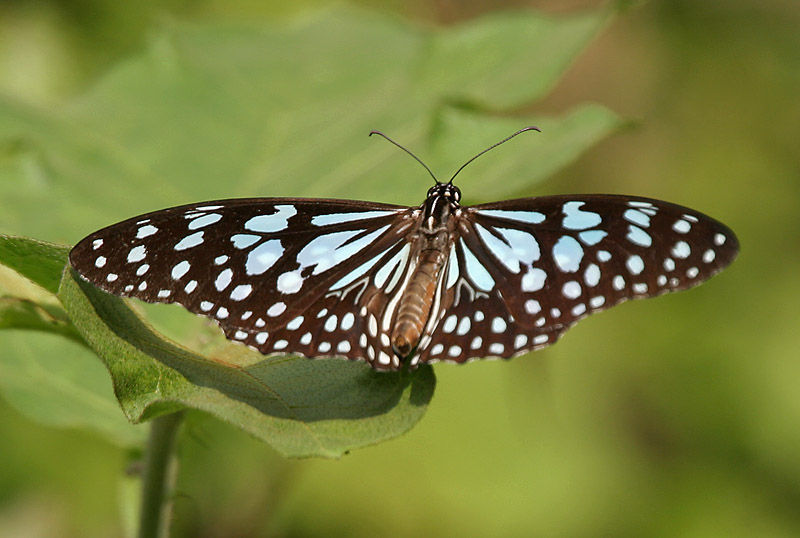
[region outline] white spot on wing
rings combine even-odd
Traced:
[[[324,226],[332,224],[337,224],[359,220],[376,218],[396,214],[396,211],[382,210],[376,210],[372,211],[367,211],[344,213],[338,213],[312,216],[311,223],[316,226]]]
[[[464,257],[467,273],[475,286],[484,291],[489,291],[494,287],[495,282],[489,273],[478,260],[472,252],[466,245],[462,237],[460,243]]]
[[[673,256],[677,258],[684,259],[690,255],[691,251],[689,244],[684,241],[678,241],[674,246],[671,252]]]
[[[271,317],[276,317],[282,314],[286,309],[285,303],[281,302],[277,302],[270,307],[267,311],[267,315]]]
[[[127,258],[127,263],[135,263],[143,260],[146,256],[146,249],[144,245],[140,245],[133,248],[129,251]]]
[[[599,283],[601,275],[601,271],[597,265],[591,262],[587,267],[584,273],[584,280],[587,285],[591,287],[595,286]]]
[[[630,255],[626,261],[626,266],[631,274],[637,275],[641,273],[644,269],[644,263],[641,257],[637,255]]]
[[[447,288],[451,288],[458,280],[459,272],[457,256],[455,250],[455,244],[452,244],[450,250],[448,260],[448,268],[446,286]]]
[[[284,294],[293,294],[298,292],[302,287],[304,279],[300,275],[299,269],[294,271],[282,273],[277,280],[277,290]]]
[[[158,232],[158,228],[152,225],[148,224],[140,227],[137,231],[136,238],[141,239],[152,235]]]
[[[679,233],[684,234],[688,233],[691,229],[691,225],[687,220],[679,219],[673,224],[672,228],[675,232]]]
[[[185,237],[173,247],[175,251],[180,251],[188,249],[194,247],[203,243],[203,231],[199,231]]]
[[[297,211],[293,205],[276,205],[274,209],[278,210],[275,213],[266,215],[258,215],[245,222],[244,228],[251,231],[265,233],[270,233],[284,230],[288,225],[288,219],[297,214]]]
[[[599,243],[602,239],[608,235],[606,231],[600,230],[586,230],[578,233],[579,238],[582,242],[588,246],[593,246]]]
[[[218,291],[223,291],[231,283],[233,275],[233,271],[229,268],[219,273],[219,274],[215,280],[215,286]]]
[[[529,299],[525,302],[524,307],[527,313],[534,315],[541,311],[541,306],[538,300]]]
[[[622,290],[625,286],[625,282],[624,278],[620,275],[616,275],[613,279],[612,281],[612,285],[614,289],[618,291]]]
[[[231,299],[235,301],[240,301],[244,299],[250,295],[252,291],[252,286],[249,284],[242,285],[237,285],[233,290],[230,295]]]
[[[334,232],[317,237],[307,244],[297,255],[297,260],[302,268],[314,266],[313,274],[318,274],[325,271],[351,257],[373,242],[388,229],[389,224],[356,240],[350,241],[353,237],[363,232],[363,230],[354,230]]]
[[[480,224],[476,224],[475,228],[489,251],[504,265],[511,271],[515,273],[520,273],[520,262],[529,265],[540,258],[540,253],[538,243],[532,235],[523,231],[498,227],[494,229],[502,236],[502,240],[494,235]]]
[[[230,239],[234,247],[238,249],[245,249],[259,241],[262,237],[250,234],[234,234]]]
[[[524,334],[518,334],[515,338],[514,343],[514,347],[515,349],[519,349],[526,345],[528,341],[528,337]]]
[[[586,203],[582,201],[571,201],[564,203],[562,210],[564,215],[562,227],[572,230],[583,230],[595,227],[601,223],[602,219],[599,214],[588,211],[583,211],[579,208]]]
[[[334,314],[333,314],[327,318],[324,324],[324,329],[329,332],[333,332],[336,328],[338,323],[338,317]]]
[[[534,292],[543,289],[547,274],[541,269],[532,267],[521,279],[521,289],[526,292]]]
[[[451,333],[455,330],[457,323],[457,319],[458,319],[456,315],[452,314],[445,320],[442,326],[443,332],[447,333]]]
[[[298,316],[290,321],[285,327],[289,330],[297,330],[301,325],[304,319],[304,317],[302,316]]]
[[[541,213],[534,211],[502,210],[481,209],[476,211],[479,214],[491,217],[512,220],[525,223],[538,224],[545,220],[545,215]]]
[[[191,266],[189,262],[184,260],[173,266],[171,271],[171,275],[174,280],[178,280],[184,276],[189,270]]]
[[[582,291],[580,284],[576,281],[568,281],[563,285],[562,290],[562,294],[566,297],[570,299],[575,299],[581,295]]]
[[[578,270],[584,254],[583,248],[575,239],[569,236],[562,236],[553,247],[553,259],[560,270],[564,272],[574,272]]]
[[[503,353],[504,349],[504,345],[500,343],[493,343],[489,346],[488,350],[490,354],[499,355]]]
[[[212,213],[196,217],[188,224],[188,229],[193,230],[197,229],[202,228],[215,223],[222,219],[222,214]]]
[[[249,252],[245,266],[247,275],[257,275],[262,274],[275,264],[283,253],[284,249],[280,241],[276,239],[273,239],[261,244]]]
[[[384,285],[389,276],[392,272],[399,264],[404,263],[410,249],[410,245],[406,244],[403,248],[390,258],[385,264],[381,266],[375,274],[374,281],[374,285],[379,288],[383,288]]]
[[[650,226],[650,217],[645,213],[637,209],[627,209],[624,214],[623,217],[630,222],[646,228]]]
[[[354,314],[351,312],[347,312],[342,318],[340,322],[340,328],[345,331],[349,330],[353,327],[355,318]]]
[[[628,226],[628,231],[626,236],[629,241],[637,245],[645,247],[650,247],[652,244],[652,239],[650,235],[642,229],[632,224]]]
[[[507,325],[504,319],[500,317],[495,317],[492,321],[491,328],[492,332],[497,334],[501,333],[505,331],[507,327]]]

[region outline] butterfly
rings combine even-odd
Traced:
[[[79,242],[70,253],[70,264],[84,280],[111,294],[162,303],[179,303],[192,312],[215,319],[229,339],[251,346],[262,353],[362,359],[378,370],[393,370],[441,361],[461,363],[484,357],[509,358],[551,345],[577,320],[630,299],[651,297],[696,286],[729,265],[738,254],[738,241],[731,229],[702,213],[667,202],[632,196],[608,195],[557,195],[462,206],[460,190],[452,183],[458,173],[477,157],[523,132],[539,129],[528,126],[473,156],[444,184],[414,154],[378,131],[373,131],[417,159],[435,180],[421,206],[409,207],[363,201],[299,198],[232,199],[183,205],[138,216],[95,232]]]

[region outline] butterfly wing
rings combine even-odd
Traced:
[[[282,199],[267,198],[226,200],[181,206],[136,217],[100,230],[79,242],[70,253],[70,261],[81,277],[109,293],[141,299],[148,302],[179,303],[191,311],[216,320],[229,338],[245,343],[264,353],[289,353],[315,357],[336,356],[366,360],[379,368],[400,367],[387,340],[377,329],[397,292],[403,288],[410,267],[408,233],[415,222],[417,210],[392,205],[341,200]]]
[[[738,254],[738,242],[732,231],[719,222],[693,210],[670,203],[645,198],[608,195],[548,196],[463,207],[458,227],[459,236],[451,250],[444,276],[443,305],[426,346],[420,348],[420,362],[443,360],[458,362],[489,356],[510,357],[554,343],[567,328],[586,315],[606,309],[628,299],[645,298],[693,287],[728,266]]]

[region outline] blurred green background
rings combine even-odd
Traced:
[[[800,5],[792,0],[653,0],[623,11],[583,52],[545,99],[518,110],[528,116],[558,114],[584,102],[599,102],[635,124],[608,137],[567,168],[524,193],[610,192],[650,196],[688,205],[722,220],[737,232],[743,251],[732,267],[698,290],[627,304],[579,323],[554,347],[515,361],[436,366],[438,388],[425,418],[403,438],[353,452],[339,461],[282,459],[267,446],[224,424],[192,414],[181,440],[175,536],[435,535],[792,536],[800,535],[800,307],[800,158]],[[25,2],[7,0],[0,5],[0,92],[19,102],[56,108],[86,91],[109,68],[143,48],[162,25],[176,20],[251,21],[282,19],[323,2],[187,1],[114,2],[107,0]],[[125,489],[124,473],[130,454],[90,432],[41,427],[0,399],[0,536],[105,536],[121,534],[118,494]],[[561,14],[605,4],[590,1],[436,2],[360,2],[428,26],[454,24],[498,9],[528,7]],[[54,230],[43,239],[74,241]],[[516,152],[532,143],[516,141]]]

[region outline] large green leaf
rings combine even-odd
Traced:
[[[146,436],[146,429],[132,425],[121,412],[114,396],[107,371],[93,353],[80,344],[49,334],[39,334],[34,337],[27,331],[4,331],[0,340],[4,349],[13,348],[15,353],[0,352],[0,388],[5,399],[24,414],[37,421],[50,426],[88,429],[99,433],[117,445],[129,447],[140,446]]]
[[[81,97],[56,109],[35,108],[0,98],[0,229],[71,243],[93,230],[136,213],[186,202],[236,196],[278,195],[362,198],[398,203],[419,204],[431,178],[393,146],[365,136],[378,127],[428,160],[444,178],[472,155],[525,124],[538,124],[545,132],[527,135],[481,159],[458,177],[466,200],[474,202],[530,192],[533,185],[572,160],[619,125],[618,117],[600,105],[581,105],[557,117],[521,117],[508,112],[544,96],[579,51],[606,24],[607,10],[555,18],[528,11],[489,16],[446,29],[420,28],[396,19],[352,8],[338,7],[286,22],[265,25],[171,24],[156,34],[146,51],[120,64]],[[400,434],[421,417],[435,382],[429,368],[413,374],[376,374],[360,363],[261,357],[232,344],[188,351],[155,332],[123,303],[67,276],[59,280],[67,250],[14,238],[0,242],[0,262],[10,268],[0,307],[0,328],[24,328],[62,334],[97,351],[110,371],[115,392],[128,418],[137,421],[183,407],[203,409],[268,441],[285,455],[329,455]],[[154,311],[170,335],[197,334],[195,317],[163,308]],[[10,360],[28,360],[32,353],[4,345]],[[21,293],[29,279],[39,285],[37,293]],[[59,281],[61,306],[52,296]],[[32,355],[46,354],[46,344]]]
[[[77,331],[55,295],[66,261],[67,248],[19,237],[0,236],[0,329],[7,329],[0,332],[0,391],[8,402],[30,418],[51,426],[89,429],[99,433],[114,443],[123,446],[139,446],[145,433],[125,419],[113,394],[107,371]]]
[[[83,96],[59,109],[39,109],[0,98],[0,230],[72,243],[88,232],[126,216],[179,203],[235,196],[271,195],[352,197],[407,204],[419,204],[431,181],[424,172],[393,146],[366,136],[371,129],[380,129],[427,158],[434,143],[444,143],[448,153],[428,163],[443,175],[513,127],[544,121],[543,117],[511,119],[485,112],[530,104],[551,88],[580,49],[606,24],[607,11],[556,17],[525,11],[482,18],[443,30],[417,27],[388,16],[342,7],[313,13],[292,22],[269,25],[169,25],[154,39],[146,52],[120,64]],[[503,197],[542,178],[539,148],[547,148],[552,159],[564,162],[615,128],[617,119],[606,110],[604,123],[590,128],[569,112],[548,122],[565,144],[556,144],[550,132],[513,144],[515,149],[484,158],[499,168],[519,174],[511,185],[495,173],[467,183],[473,197],[489,184],[493,196]],[[468,105],[477,119],[467,131],[435,128],[454,110]],[[477,132],[492,133],[492,137],[475,138]]]
[[[117,398],[129,419],[136,422],[187,407],[206,411],[268,442],[284,455],[335,457],[350,449],[394,437],[411,428],[421,417],[433,393],[435,378],[429,365],[414,372],[378,373],[363,363],[340,360],[309,360],[304,358],[275,356],[266,358],[258,353],[229,343],[219,355],[213,353],[204,357],[165,339],[154,332],[119,299],[98,290],[80,279],[67,268],[59,295],[78,329],[103,360],[111,374]]]

